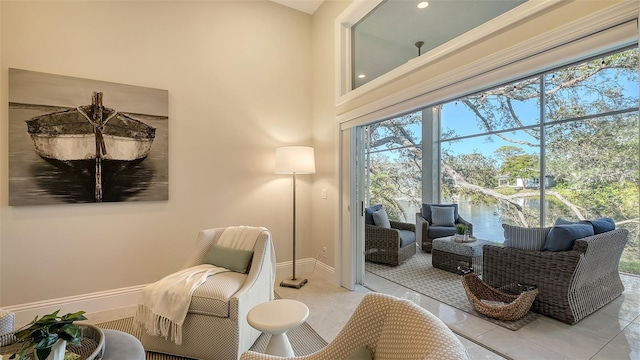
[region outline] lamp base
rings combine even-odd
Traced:
[[[296,278],[298,279],[287,279],[283,280],[280,284],[281,287],[287,287],[299,289],[303,286],[309,281],[306,279]]]

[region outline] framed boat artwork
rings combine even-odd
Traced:
[[[9,68],[9,206],[132,201],[168,201],[168,91],[158,89]]]

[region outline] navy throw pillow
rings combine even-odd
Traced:
[[[552,227],[547,236],[543,250],[548,251],[567,251],[572,249],[575,240],[595,235],[594,234],[593,226],[589,224],[568,224],[564,225],[559,225]]]
[[[590,224],[590,222],[585,220],[579,221],[572,221],[560,218],[559,218],[555,221],[554,226],[561,225],[583,224]]]
[[[615,223],[613,219],[609,218],[599,218],[601,219],[592,220],[588,222],[592,225],[594,232],[594,234],[598,234],[606,232],[615,230]]]
[[[375,225],[375,223],[373,217],[373,213],[383,208],[383,204],[379,204],[369,207],[365,208],[365,224],[371,225]]]

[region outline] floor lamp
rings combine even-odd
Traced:
[[[296,278],[296,174],[315,174],[314,150],[312,147],[300,146],[288,146],[276,148],[275,161],[275,171],[279,174],[292,174],[293,198],[293,271],[291,279],[283,280],[279,286],[295,288],[299,289],[307,283],[307,279],[302,279]]]

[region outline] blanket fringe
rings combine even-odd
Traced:
[[[182,324],[178,324],[165,317],[156,314],[147,307],[142,304],[138,305],[135,317],[137,327],[152,336],[161,336],[166,340],[176,342],[174,343],[181,346],[182,340]]]

